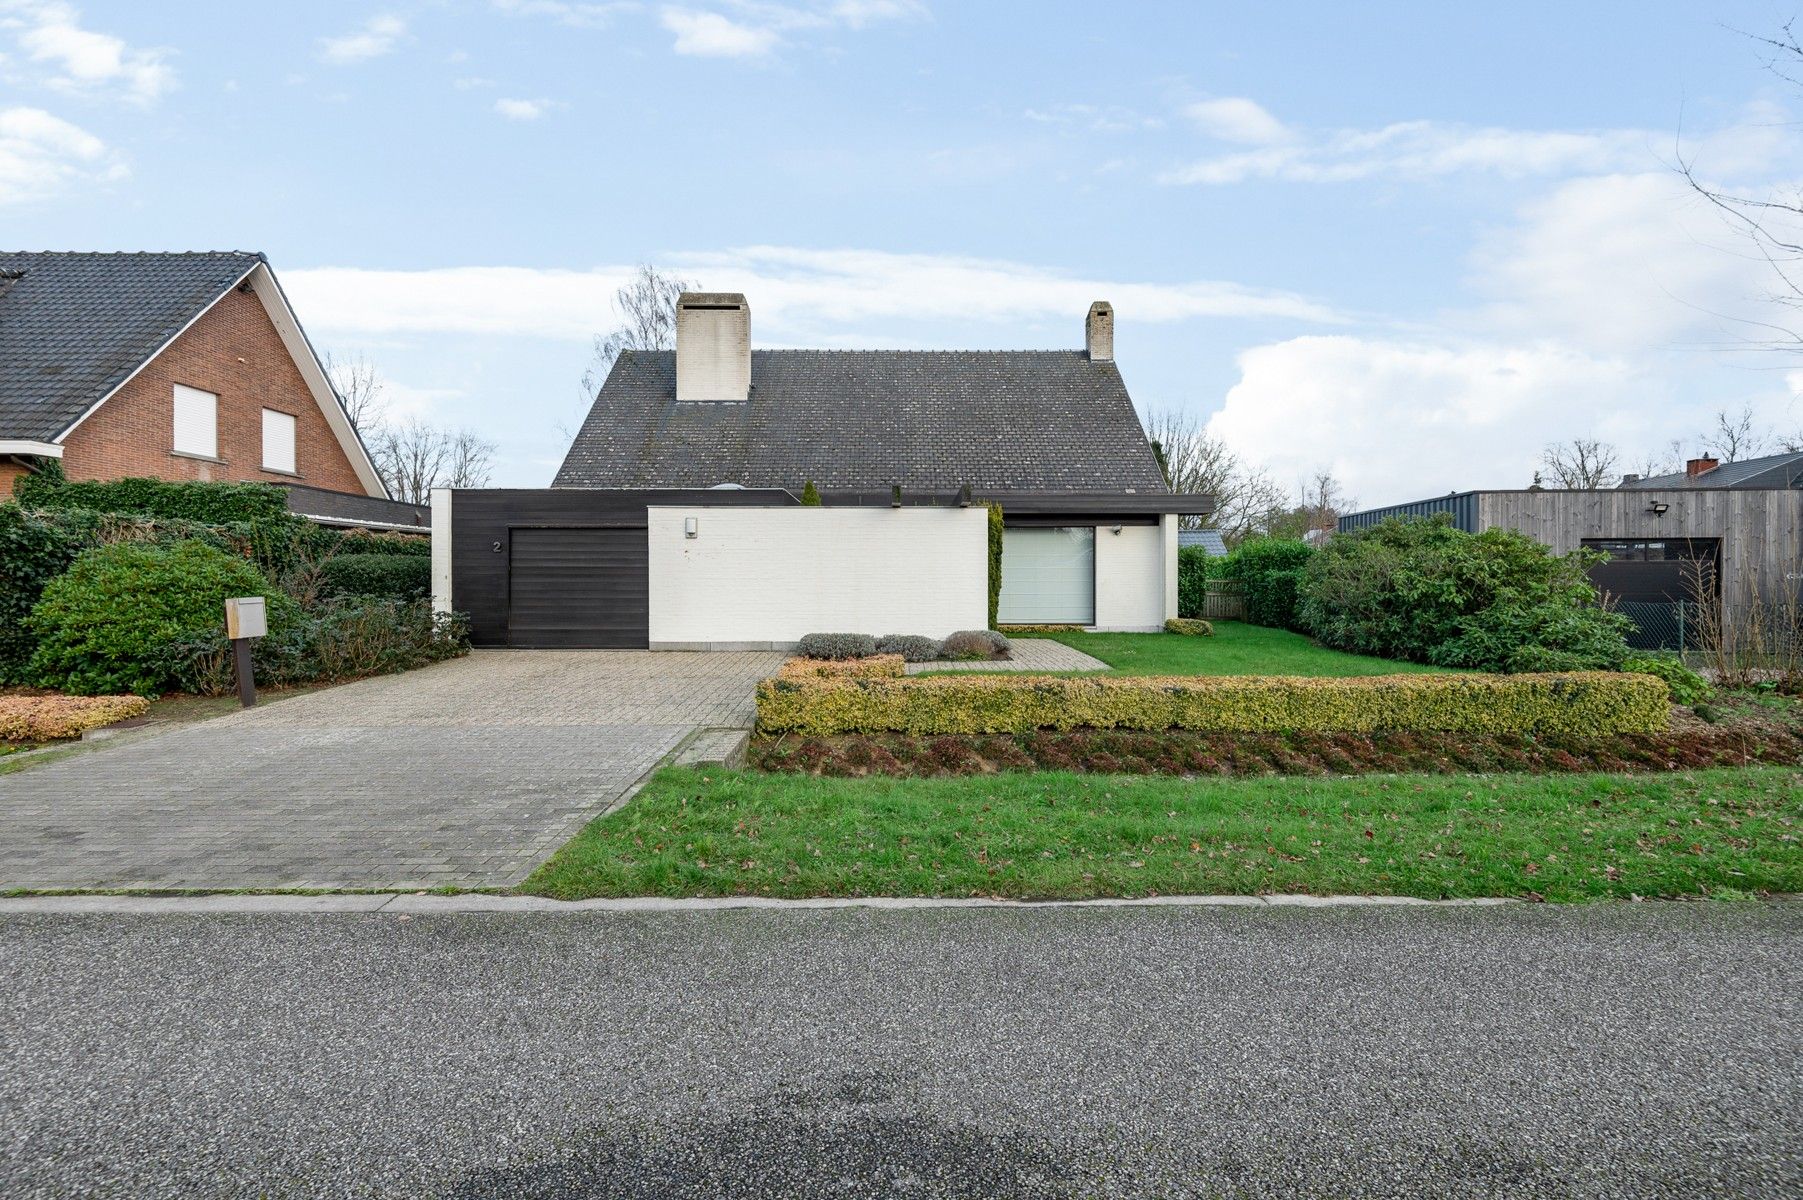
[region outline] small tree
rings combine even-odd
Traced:
[[[805,483],[799,501],[802,506],[822,506],[822,500],[820,494],[811,478]]]
[[[989,504],[988,509],[988,614],[989,626],[992,630],[998,626],[999,600],[1002,583],[1002,562],[1004,531],[1003,510],[999,504]]]

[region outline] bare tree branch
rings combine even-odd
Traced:
[[[1616,472],[1619,455],[1615,447],[1594,438],[1574,438],[1568,442],[1546,445],[1540,461],[1556,486],[1564,489],[1595,490],[1618,483]]]
[[[327,351],[323,356],[321,363],[353,428],[366,435],[379,426],[386,411],[385,386],[372,363],[360,354],[342,359]]]
[[[1751,404],[1744,406],[1738,414],[1732,414],[1726,409],[1718,409],[1715,414],[1715,426],[1704,436],[1703,448],[1726,462],[1735,462],[1748,457],[1755,457],[1765,451],[1770,439],[1766,432],[1756,429]]]
[[[623,322],[608,335],[595,335],[591,362],[580,380],[585,403],[592,401],[616,359],[624,350],[666,350],[674,347],[677,299],[685,291],[699,290],[698,284],[662,274],[649,263],[640,265],[632,279],[617,291],[615,301]]]

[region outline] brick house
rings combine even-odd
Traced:
[[[342,524],[421,527],[425,514],[411,506],[394,505],[263,255],[243,252],[162,253],[0,252],[0,498],[10,495],[16,478],[55,458],[72,481],[147,476],[179,481],[263,481],[289,486],[291,509]]]

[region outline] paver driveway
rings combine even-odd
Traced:
[[[781,663],[781,654],[570,651],[479,651],[464,659],[302,696],[0,777],[0,887],[155,888],[503,886],[513,884],[697,728],[749,726],[754,683]]]

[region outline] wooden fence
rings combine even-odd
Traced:
[[[1245,613],[1244,600],[1238,580],[1209,580],[1206,582],[1202,617],[1211,620],[1243,620]]]

